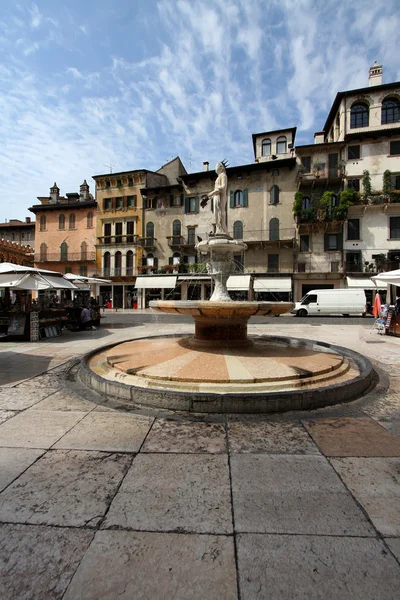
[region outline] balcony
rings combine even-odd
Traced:
[[[136,276],[136,269],[133,267],[128,267],[126,268],[115,268],[111,269],[103,268],[102,270],[98,270],[96,273],[99,278],[103,278],[108,279],[114,277],[121,277]]]
[[[303,273],[307,274],[326,273],[330,273],[334,274],[343,273],[342,261],[338,258],[335,261],[334,259],[330,260],[325,258],[325,254],[318,257],[300,256],[295,267],[295,272],[300,274]],[[339,257],[339,251],[337,256]]]
[[[128,234],[126,235],[107,236],[97,237],[97,247],[100,247],[114,245],[139,245],[139,236],[132,234]]]
[[[167,238],[168,240],[168,246],[172,248],[194,248],[196,243],[194,239],[187,239],[182,236],[178,235],[179,236],[171,236]]]
[[[72,253],[63,254],[57,253],[34,254],[34,262],[42,263],[47,262],[60,262],[64,263],[77,262],[81,262],[85,263],[90,262],[94,262],[96,257],[95,252],[77,253]]]
[[[151,249],[156,247],[156,243],[157,239],[154,237],[142,237],[144,238],[140,238],[138,243],[142,248]]]
[[[276,247],[289,248],[293,247],[296,235],[296,229],[292,228],[277,229],[263,230],[244,230],[242,241],[249,245],[254,245],[259,244],[263,247]]]

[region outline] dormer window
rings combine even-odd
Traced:
[[[261,152],[262,156],[269,156],[271,153],[271,140],[269,139],[264,139],[262,142],[261,148]]]
[[[351,107],[350,118],[350,128],[355,128],[368,127],[369,123],[369,108],[367,104],[363,103],[356,103]]]
[[[287,140],[285,136],[282,136],[278,138],[276,142],[276,148],[277,154],[285,154],[287,151]]]

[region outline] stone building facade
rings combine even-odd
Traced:
[[[0,263],[7,262],[19,265],[34,267],[33,260],[34,258],[33,253],[33,249],[29,246],[21,245],[16,242],[3,239],[0,238]]]
[[[89,277],[95,273],[95,230],[97,205],[90,191],[89,186],[85,180],[80,187],[80,193],[67,193],[65,197],[60,195],[60,191],[56,183],[51,187],[49,196],[37,198],[41,203],[28,209],[36,215],[35,246],[35,267],[58,271],[64,273],[72,273]]]
[[[33,249],[35,245],[35,223],[30,217],[26,217],[25,222],[18,219],[10,219],[10,220],[0,224],[0,239],[11,241],[24,246],[28,246]]]

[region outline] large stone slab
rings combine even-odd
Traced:
[[[206,533],[232,533],[232,525],[228,465],[226,455],[208,455],[140,454],[135,459],[132,466],[112,503],[105,522],[105,527],[117,527],[151,531],[172,531]]]
[[[111,531],[101,531],[96,533],[95,538],[78,569],[63,600],[75,600],[80,597],[89,600],[137,600],[141,599],[162,600],[166,599],[183,600],[222,600],[235,600],[237,596],[233,538],[224,536],[188,535]]]
[[[44,453],[44,450],[19,448],[0,448],[0,491],[2,490],[18,477],[22,473],[38,458]]]
[[[225,430],[224,425],[218,423],[187,421],[182,421],[170,419],[157,419],[152,428],[147,438],[143,447],[142,452],[156,452],[187,453],[222,453],[226,452]]]
[[[380,425],[370,418],[339,417],[306,421],[304,424],[311,436],[326,456],[338,457],[355,456],[365,457],[394,456],[400,456],[400,438],[391,434]]]
[[[0,596],[2,600],[29,600],[36,599],[57,600],[62,598],[63,594],[93,537],[94,532],[86,530],[20,525],[1,525],[0,530]]]
[[[34,410],[58,411],[77,412],[83,412],[87,413],[96,408],[97,404],[91,402],[74,392],[67,389],[61,389],[33,406]]]
[[[60,440],[55,446],[55,448],[64,448],[90,450],[98,450],[114,452],[138,452],[153,422],[154,418],[123,413],[94,413],[88,415]]]
[[[96,526],[102,519],[116,491],[132,460],[129,455],[111,454],[95,452],[49,451],[4,491],[0,495],[0,521],[6,522],[38,524],[49,524],[67,526]]]
[[[236,531],[243,532],[308,534],[329,535],[374,535],[374,531],[353,499],[325,458],[320,456],[258,455],[241,454],[231,456],[233,499]]]
[[[83,418],[84,414],[77,412],[72,413],[48,411],[27,411],[17,415],[11,419],[0,425],[0,447],[49,448],[79,421]]]
[[[17,414],[19,414],[15,411],[0,410],[0,424],[6,421]]]
[[[298,598],[310,600],[398,600],[400,567],[386,549],[380,540],[364,538],[339,537],[283,536],[244,534],[238,536],[238,559],[241,600],[267,599],[284,600]]]
[[[392,536],[400,536],[400,458],[344,458],[340,459],[331,459],[331,463],[349,489],[365,509],[374,525],[383,535]]]
[[[389,420],[396,418],[400,419],[400,393],[391,391],[390,391],[378,400],[374,402],[362,407],[363,412],[375,419],[380,421]]]
[[[320,453],[317,447],[313,442],[301,423],[289,421],[252,421],[244,419],[236,419],[228,422],[228,437],[230,450],[234,453],[245,453],[318,454]]]
[[[32,406],[51,394],[52,390],[42,389],[23,389],[19,388],[0,388],[0,409],[7,410],[21,411]]]
[[[400,538],[388,538],[384,540],[400,563]]]

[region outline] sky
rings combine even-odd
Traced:
[[[78,191],[85,178],[94,190],[92,175],[142,168],[156,170],[178,154],[189,173],[202,170],[202,162],[208,160],[212,169],[216,161],[227,158],[231,166],[253,162],[252,133],[297,126],[296,144],[313,143],[313,133],[322,129],[336,92],[368,86],[368,69],[376,60],[383,65],[383,82],[400,81],[400,0],[323,0],[63,0],[59,2],[52,0],[0,0],[0,133],[1,205],[0,220],[33,216],[28,207],[38,203],[37,196],[46,196],[55,180],[63,193]]]

